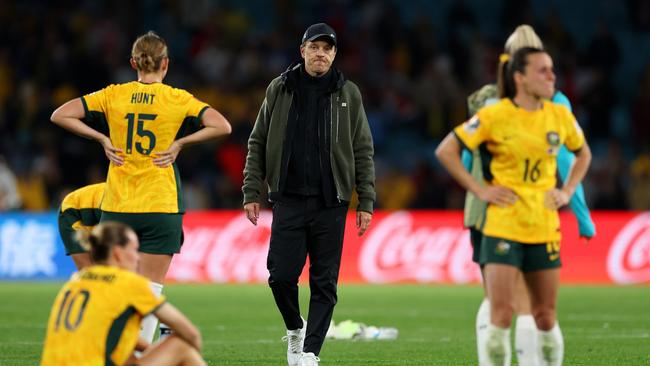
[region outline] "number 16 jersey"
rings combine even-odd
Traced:
[[[584,144],[584,136],[575,118],[566,107],[544,101],[542,108],[536,111],[528,111],[517,106],[509,99],[502,99],[497,103],[479,110],[477,114],[468,121],[454,129],[455,136],[470,150],[480,149],[485,179],[492,184],[506,187],[515,192],[519,198],[515,204],[505,207],[488,205],[484,226],[482,230],[485,235],[512,240],[524,243],[543,243],[561,240],[559,217],[556,210],[549,209],[545,204],[546,193],[556,187],[556,160],[559,149],[562,143],[571,151],[578,151]]]
[[[199,128],[201,115],[209,106],[193,97],[189,92],[160,83],[147,84],[135,81],[123,84],[111,85],[99,91],[83,96],[82,101],[85,111],[86,122],[93,127],[108,129],[112,144],[123,151],[125,160],[122,166],[110,164],[107,179],[107,186],[101,206],[102,211],[128,213],[184,213],[179,172],[175,164],[165,168],[159,168],[152,163],[156,153],[167,150],[177,137]]]

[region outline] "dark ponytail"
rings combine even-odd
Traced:
[[[499,96],[501,98],[514,98],[517,92],[514,77],[515,72],[519,72],[523,74],[528,63],[528,57],[530,54],[541,53],[545,53],[542,49],[531,47],[523,47],[518,50],[511,56],[504,54],[501,55],[498,68],[498,77],[497,81]]]
[[[103,263],[107,261],[114,246],[125,247],[129,240],[127,233],[131,230],[127,225],[116,222],[104,222],[94,227],[91,231],[85,230],[80,230],[76,232],[77,239],[81,246],[90,252],[91,260],[95,263]]]

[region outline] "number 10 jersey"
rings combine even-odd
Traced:
[[[65,284],[56,297],[49,318],[41,366],[72,365],[100,366],[107,365],[123,365],[134,350],[139,335],[141,319],[155,310],[166,301],[163,296],[157,296],[151,288],[147,279],[135,273],[111,266],[96,265],[87,268],[76,274]]]

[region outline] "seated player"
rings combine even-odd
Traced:
[[[202,341],[199,331],[180,311],[152,291],[147,279],[135,273],[139,258],[139,241],[134,231],[125,224],[113,222],[105,222],[98,225],[91,231],[78,231],[79,242],[88,249],[93,264],[77,273],[63,286],[56,298],[49,318],[41,365],[127,365],[131,366],[206,365],[200,354]],[[163,341],[150,345],[138,338],[142,318],[151,313],[170,326],[174,334]],[[134,350],[143,351],[141,358],[135,356]]]
[[[58,220],[59,232],[65,248],[66,255],[70,255],[78,271],[91,265],[90,256],[88,252],[83,248],[79,244],[75,237],[76,230],[90,230],[100,222],[101,214],[99,207],[104,193],[106,183],[99,183],[80,188],[66,195],[61,205],[58,216]]]

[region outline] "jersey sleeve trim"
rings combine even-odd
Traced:
[[[206,110],[210,108],[207,104],[206,106],[205,106],[201,109],[196,118],[200,121],[198,122],[201,123],[201,121],[202,117]]]
[[[150,311],[145,314],[141,314],[143,318],[144,317],[145,317],[156,312],[161,307],[168,301],[164,300],[161,302]]]
[[[463,148],[469,151],[472,151],[472,149],[470,149],[458,134],[454,131],[452,131],[453,134],[458,141],[459,141]]]
[[[84,113],[85,117],[88,117],[89,113],[89,111],[87,103],[85,99],[85,96],[82,96],[81,99],[84,110]]]
[[[584,146],[584,142],[580,147],[574,150],[569,150],[567,147],[567,151],[568,150],[574,154],[578,154],[583,148]]]
[[[112,359],[112,354],[118,344],[128,320],[136,311],[133,307],[129,307],[113,321],[106,338],[105,355],[105,365],[110,366],[116,366]]]

